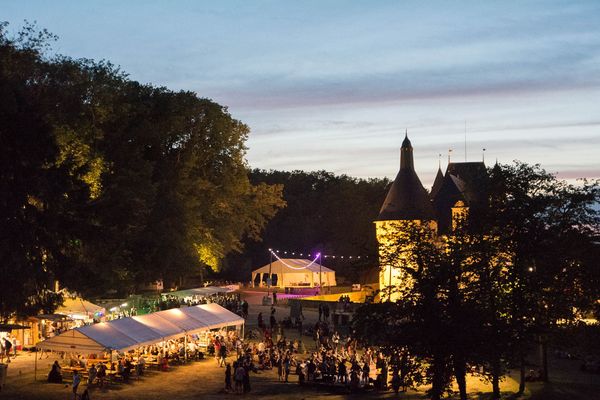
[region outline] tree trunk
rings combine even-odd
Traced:
[[[443,394],[444,390],[444,380],[445,382],[444,373],[445,369],[443,357],[436,354],[433,359],[433,375],[432,379],[431,400],[440,400]]]
[[[549,382],[548,371],[547,348],[547,343],[545,335],[541,335],[539,339],[540,341],[540,354],[542,366],[541,376],[541,380],[544,382]]]
[[[500,360],[498,356],[494,356],[492,363],[492,385],[493,391],[492,398],[495,400],[501,398],[499,382],[500,382],[501,369]]]
[[[466,365],[462,357],[455,357],[454,364],[454,370],[455,376],[459,390],[461,400],[467,400],[467,396],[466,373]]]
[[[520,376],[519,389],[517,393],[517,395],[521,395],[524,393],[525,389],[525,383],[526,371],[525,358],[524,354],[520,354]]]

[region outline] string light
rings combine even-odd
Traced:
[[[302,267],[295,267],[291,265],[290,265],[280,258],[276,253],[271,250],[269,251],[281,262],[286,266],[289,268],[296,270],[301,270],[306,269],[313,265],[320,256],[320,253],[317,253],[316,257],[307,265]]]
[[[322,257],[327,258],[337,259],[335,258],[344,259],[349,259],[353,260],[358,259],[366,259],[370,257],[367,255],[339,255],[323,254]],[[304,256],[312,258],[312,253],[307,252],[307,253],[299,253],[288,251],[284,251],[276,250],[268,249],[275,254],[292,255]]]

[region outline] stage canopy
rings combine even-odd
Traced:
[[[253,286],[268,286],[269,272],[271,275],[271,286],[280,288],[291,287],[317,287],[321,284],[324,286],[336,286],[335,271],[326,267],[322,266],[315,262],[307,259],[277,259],[271,263],[252,271],[252,280]]]
[[[240,326],[244,324],[244,319],[219,305],[214,303],[189,307],[175,308],[141,316],[136,316],[109,321],[73,329],[37,344],[38,348],[47,350],[86,353],[97,353],[110,350],[125,351],[131,350],[143,345],[147,345],[182,336],[212,329],[216,329],[228,326]]]

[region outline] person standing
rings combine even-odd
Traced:
[[[226,363],[227,352],[227,348],[226,343],[222,342],[219,351],[219,367],[224,367]]]
[[[394,368],[393,370],[391,383],[392,385],[393,390],[397,396],[401,385],[401,379],[399,375],[399,372],[397,368]]]
[[[245,370],[241,362],[239,362],[236,369],[235,370],[235,392],[238,393],[242,393],[244,380]]]
[[[232,375],[231,364],[229,363],[226,364],[225,375],[225,388],[228,392],[233,390],[232,385],[231,378],[232,380]]]
[[[242,383],[243,393],[249,393],[251,389],[250,382],[250,365],[246,363],[243,367],[244,372],[243,379]]]
[[[7,363],[10,363],[11,355],[11,350],[13,345],[11,341],[10,341],[8,337],[5,337],[4,340],[4,346],[5,354],[7,358]]]
[[[73,372],[73,381],[72,385],[73,397],[74,400],[77,400],[78,396],[77,394],[78,388],[79,385],[81,381],[81,377],[76,369]]]
[[[291,360],[289,355],[286,355],[284,362],[283,369],[284,367],[284,382],[288,383],[289,381],[289,376],[291,368]]]

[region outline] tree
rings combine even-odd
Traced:
[[[17,38],[8,37],[4,24],[0,26],[0,152],[0,216],[3,222],[0,234],[0,255],[2,274],[1,312],[4,319],[16,314],[35,314],[42,309],[51,311],[60,299],[51,294],[56,279],[64,286],[87,295],[101,295],[110,290],[126,295],[145,283],[160,279],[175,283],[206,268],[220,269],[222,260],[229,252],[242,251],[244,238],[260,239],[261,230],[284,204],[281,198],[282,186],[249,183],[244,144],[250,129],[230,115],[225,107],[186,91],[177,92],[133,81],[109,62],[49,55],[49,42],[53,36],[28,24]]]
[[[399,229],[391,229],[387,246],[380,255],[383,265],[392,265],[402,279],[402,286],[389,289],[400,293],[395,315],[388,312],[390,305],[374,304],[359,310],[354,320],[354,327],[359,337],[371,344],[391,345],[379,335],[373,335],[371,322],[384,319],[398,332],[393,345],[407,349],[426,365],[424,382],[432,382],[430,397],[437,400],[447,388],[452,374],[456,378],[462,400],[466,398],[466,365],[474,365],[484,369],[483,376],[492,381],[494,398],[500,398],[499,382],[504,372],[501,359],[515,359],[521,364],[522,378],[520,392],[524,389],[525,355],[538,339],[543,347],[560,322],[574,321],[578,312],[591,310],[599,294],[597,284],[597,261],[588,256],[597,250],[598,212],[594,207],[598,202],[599,182],[584,182],[576,186],[558,180],[539,167],[517,163],[512,166],[495,165],[478,185],[487,201],[470,208],[467,217],[456,221],[453,231],[446,235],[438,236],[428,223],[404,221]]]
[[[292,172],[253,170],[250,176],[251,182],[256,185],[262,184],[283,186],[283,197],[287,205],[266,225],[262,242],[246,240],[244,254],[228,256],[227,264],[233,266],[244,265],[248,277],[252,268],[269,262],[269,248],[298,252],[319,252],[330,255],[369,256],[368,258],[334,259],[330,257],[321,259],[327,266],[334,268],[338,277],[345,278],[351,282],[358,282],[366,268],[374,268],[377,251],[377,245],[373,232],[373,222],[384,199],[389,181],[385,179],[356,179],[344,175],[338,176],[326,171],[307,172],[299,171]],[[237,279],[237,269],[229,273],[226,267],[224,272]]]
[[[504,298],[511,308],[509,326],[512,334],[515,353],[521,365],[521,379],[520,392],[524,390],[525,355],[536,337],[541,341],[544,349],[547,338],[556,327],[557,321],[573,321],[576,317],[574,306],[581,310],[589,309],[598,295],[597,287],[589,286],[590,278],[597,275],[593,270],[598,266],[584,256],[591,248],[598,235],[599,213],[594,207],[598,202],[600,190],[599,183],[582,181],[580,185],[574,185],[558,180],[537,165],[531,166],[518,162],[513,165],[497,165],[490,169],[489,180],[490,207],[472,218],[473,229],[480,229],[490,237],[497,238],[502,248],[507,250],[510,260],[506,263],[507,285]],[[543,378],[547,380],[547,365],[544,357]]]

